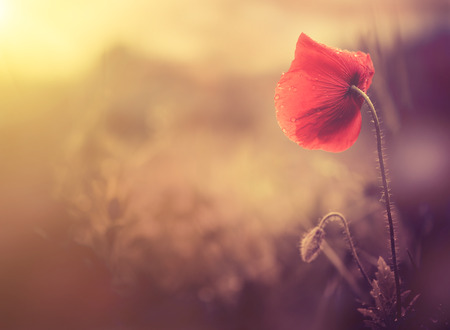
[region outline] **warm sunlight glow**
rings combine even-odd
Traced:
[[[0,28],[3,28],[7,23],[10,19],[11,15],[11,11],[10,6],[8,2],[4,0],[0,0]]]
[[[271,0],[259,1],[215,0],[0,0],[0,330],[116,329],[284,330],[401,329],[450,329],[450,122],[449,117],[450,91],[450,20],[441,0],[416,1],[406,0]]]
[[[311,6],[312,14],[305,15],[303,10],[292,13],[284,11],[273,1],[256,4],[243,4],[238,11],[234,10],[234,5],[221,1],[197,0],[193,4],[181,0],[153,1],[142,1],[68,0],[64,1],[42,0],[0,0],[0,81],[12,76],[15,80],[64,80],[81,76],[98,63],[104,54],[117,45],[126,46],[156,58],[190,64],[217,63],[213,68],[228,71],[245,71],[250,72],[265,71],[280,67],[291,55],[288,45],[298,36],[299,31],[314,28],[313,36],[325,43],[340,45],[335,41],[344,39],[355,40],[365,22],[360,14],[340,29],[329,28],[343,23],[342,17],[334,15],[332,8],[326,11],[320,6]],[[277,24],[278,28],[266,31],[264,37],[254,37],[254,26],[265,26],[269,17],[271,24]],[[312,17],[316,13],[325,18],[324,23],[318,25]],[[261,49],[277,49],[262,56]],[[390,20],[385,20],[381,26],[388,27]],[[355,10],[364,10],[356,5]],[[359,2],[355,0],[346,0],[346,2]],[[344,38],[341,30],[346,32]]]

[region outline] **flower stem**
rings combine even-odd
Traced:
[[[371,283],[360,261],[353,243],[349,229],[348,223],[344,216],[340,213],[336,212],[330,212],[322,218],[318,226],[318,227],[322,229],[325,225],[327,221],[333,217],[337,217],[338,218],[342,221],[347,238],[354,258],[356,262],[361,273],[370,286],[372,284]]]
[[[399,274],[396,254],[395,239],[395,235],[393,222],[391,208],[390,195],[389,190],[383,158],[381,133],[379,120],[375,109],[371,101],[367,95],[361,90],[352,84],[351,89],[361,95],[369,106],[370,110],[375,126],[377,140],[378,154],[379,163],[380,169],[384,192],[384,196],[389,228],[392,259],[393,264],[395,281],[396,289],[396,300],[397,318],[400,319],[401,315],[401,300],[400,287]]]

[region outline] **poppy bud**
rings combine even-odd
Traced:
[[[323,240],[325,233],[322,228],[317,226],[313,228],[310,232],[308,232],[302,240],[300,244],[300,251],[303,261],[309,263],[315,259],[320,253]]]

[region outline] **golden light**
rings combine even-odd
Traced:
[[[6,1],[0,1],[0,26],[3,26],[6,21],[7,21],[10,14],[9,5]]]
[[[97,22],[94,13],[102,12],[101,8],[86,3],[76,6],[76,2],[72,1],[63,6],[44,0],[39,2],[23,1],[15,3],[10,0],[0,0],[0,70],[3,74],[1,80],[11,77],[18,81],[29,80],[34,81],[38,80],[57,81],[72,78],[83,73],[85,68],[92,62],[104,46],[104,33],[106,29],[103,22]]]

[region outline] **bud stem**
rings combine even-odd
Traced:
[[[350,247],[351,251],[359,269],[362,275],[368,283],[370,285],[372,284],[371,283],[362,265],[358,256],[355,248],[353,242],[349,229],[348,223],[344,216],[340,213],[336,212],[330,212],[322,218],[318,226],[318,227],[322,229],[330,218],[331,220],[334,216],[338,218],[342,221],[344,229],[345,234],[347,237]]]
[[[382,149],[382,142],[380,126],[379,120],[375,109],[371,101],[366,93],[365,93],[356,86],[352,85],[351,88],[353,90],[363,97],[366,102],[369,106],[370,110],[375,126],[377,140],[378,154],[379,163],[382,181],[383,185],[383,189],[387,214],[389,228],[392,259],[393,264],[395,281],[396,289],[396,300],[397,318],[400,319],[401,315],[401,298],[400,289],[399,274],[397,262],[395,242],[395,235],[393,222],[392,218],[390,196],[389,190],[384,163]]]

